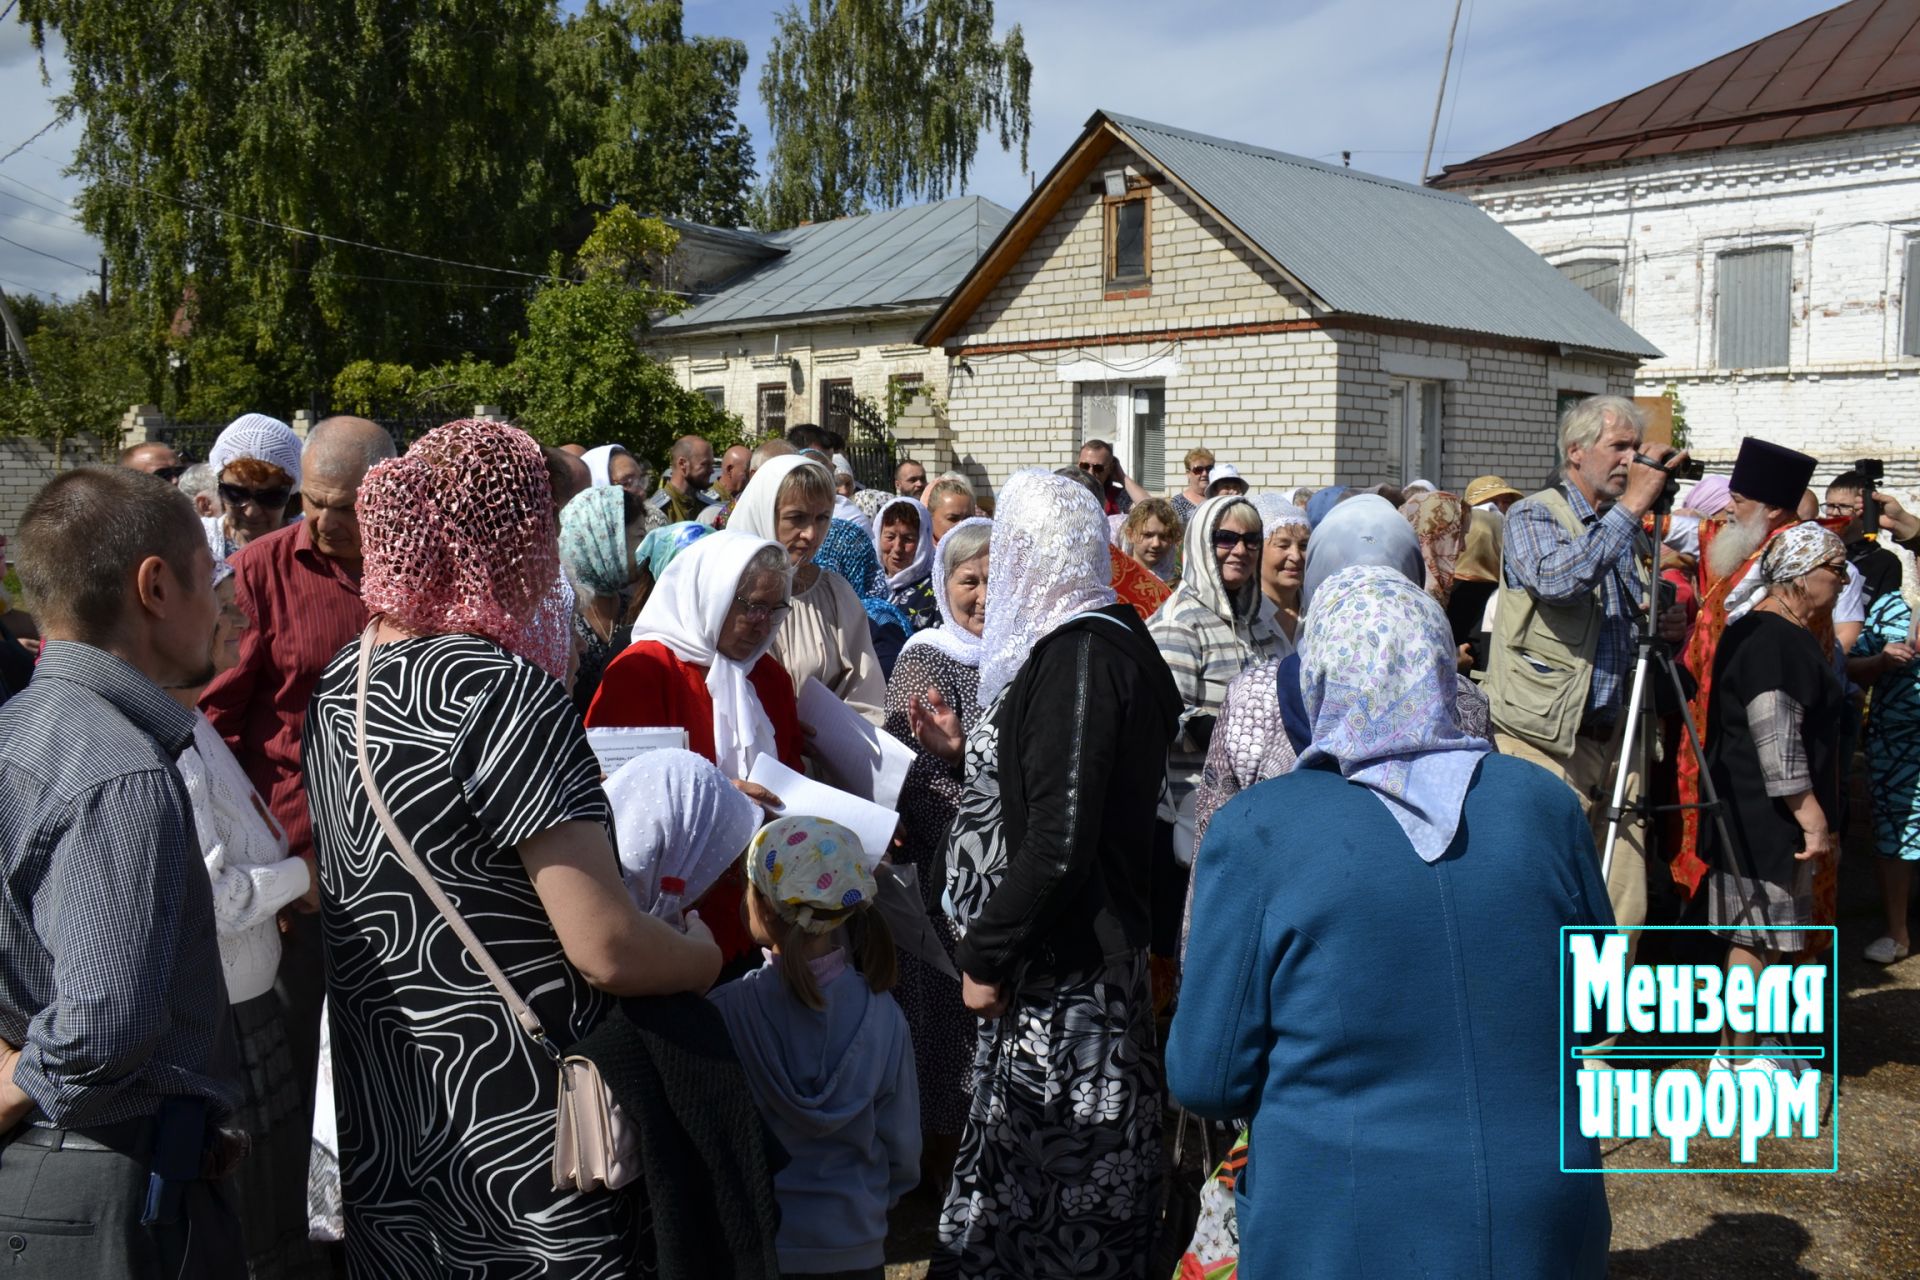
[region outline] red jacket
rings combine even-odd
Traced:
[[[639,641],[628,646],[609,663],[585,718],[586,727],[680,727],[687,732],[689,749],[714,762],[713,705],[705,684],[705,669],[686,662],[656,641]],[[786,670],[769,655],[761,657],[748,676],[774,729],[777,755],[783,765],[801,771],[804,741],[792,681]],[[752,950],[754,945],[745,925],[741,908],[744,882],[737,862],[700,900],[701,915],[729,961]]]

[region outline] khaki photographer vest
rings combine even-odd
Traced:
[[[1570,757],[1587,703],[1604,606],[1598,587],[1572,602],[1556,603],[1540,600],[1526,589],[1509,586],[1503,565],[1496,622],[1484,687],[1494,727],[1557,757]],[[1554,486],[1527,499],[1547,509],[1575,540],[1587,531],[1560,489]]]

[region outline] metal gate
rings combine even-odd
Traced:
[[[885,417],[871,402],[862,400],[855,395],[849,382],[827,388],[824,429],[841,434],[846,440],[846,454],[854,469],[856,479],[864,487],[892,492],[899,449]]]

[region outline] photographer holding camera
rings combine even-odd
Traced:
[[[1628,687],[1636,655],[1634,625],[1646,597],[1647,569],[1654,549],[1642,523],[1688,460],[1685,452],[1642,443],[1646,416],[1630,399],[1597,395],[1570,407],[1561,421],[1562,480],[1512,507],[1506,518],[1502,589],[1486,684],[1498,749],[1541,765],[1569,783],[1589,816],[1598,852],[1608,825],[1607,803],[1622,742]],[[1641,815],[1625,815],[1615,841],[1608,891],[1617,925],[1631,932],[1646,916],[1645,823]],[[1676,644],[1686,636],[1686,611],[1666,604],[1657,620],[1660,639]],[[1627,803],[1637,801],[1644,777],[1642,748],[1631,746]],[[1647,466],[1636,454],[1662,465]]]

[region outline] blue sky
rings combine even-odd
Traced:
[[[1031,168],[1044,174],[1098,107],[1334,162],[1349,148],[1355,167],[1415,180],[1431,116],[1453,0],[1365,0],[1264,3],[1248,0],[997,0],[997,21],[1022,26],[1033,67]],[[1505,145],[1829,8],[1815,0],[1743,0],[1738,6],[1701,0],[1614,0],[1466,0],[1433,168]],[[78,185],[60,171],[71,156],[77,126],[49,132],[0,166],[0,235],[32,248],[0,242],[0,283],[10,290],[74,296],[89,288],[98,247],[63,211]],[[50,120],[60,84],[44,86],[23,30],[10,19],[0,26],[0,155]],[[762,153],[768,138],[757,82],[776,4],[772,0],[687,0],[687,29],[745,40],[754,58],[742,85],[741,115]],[[1017,207],[1031,185],[1016,157],[985,140],[966,190]],[[65,66],[56,56],[49,69],[62,80]]]

